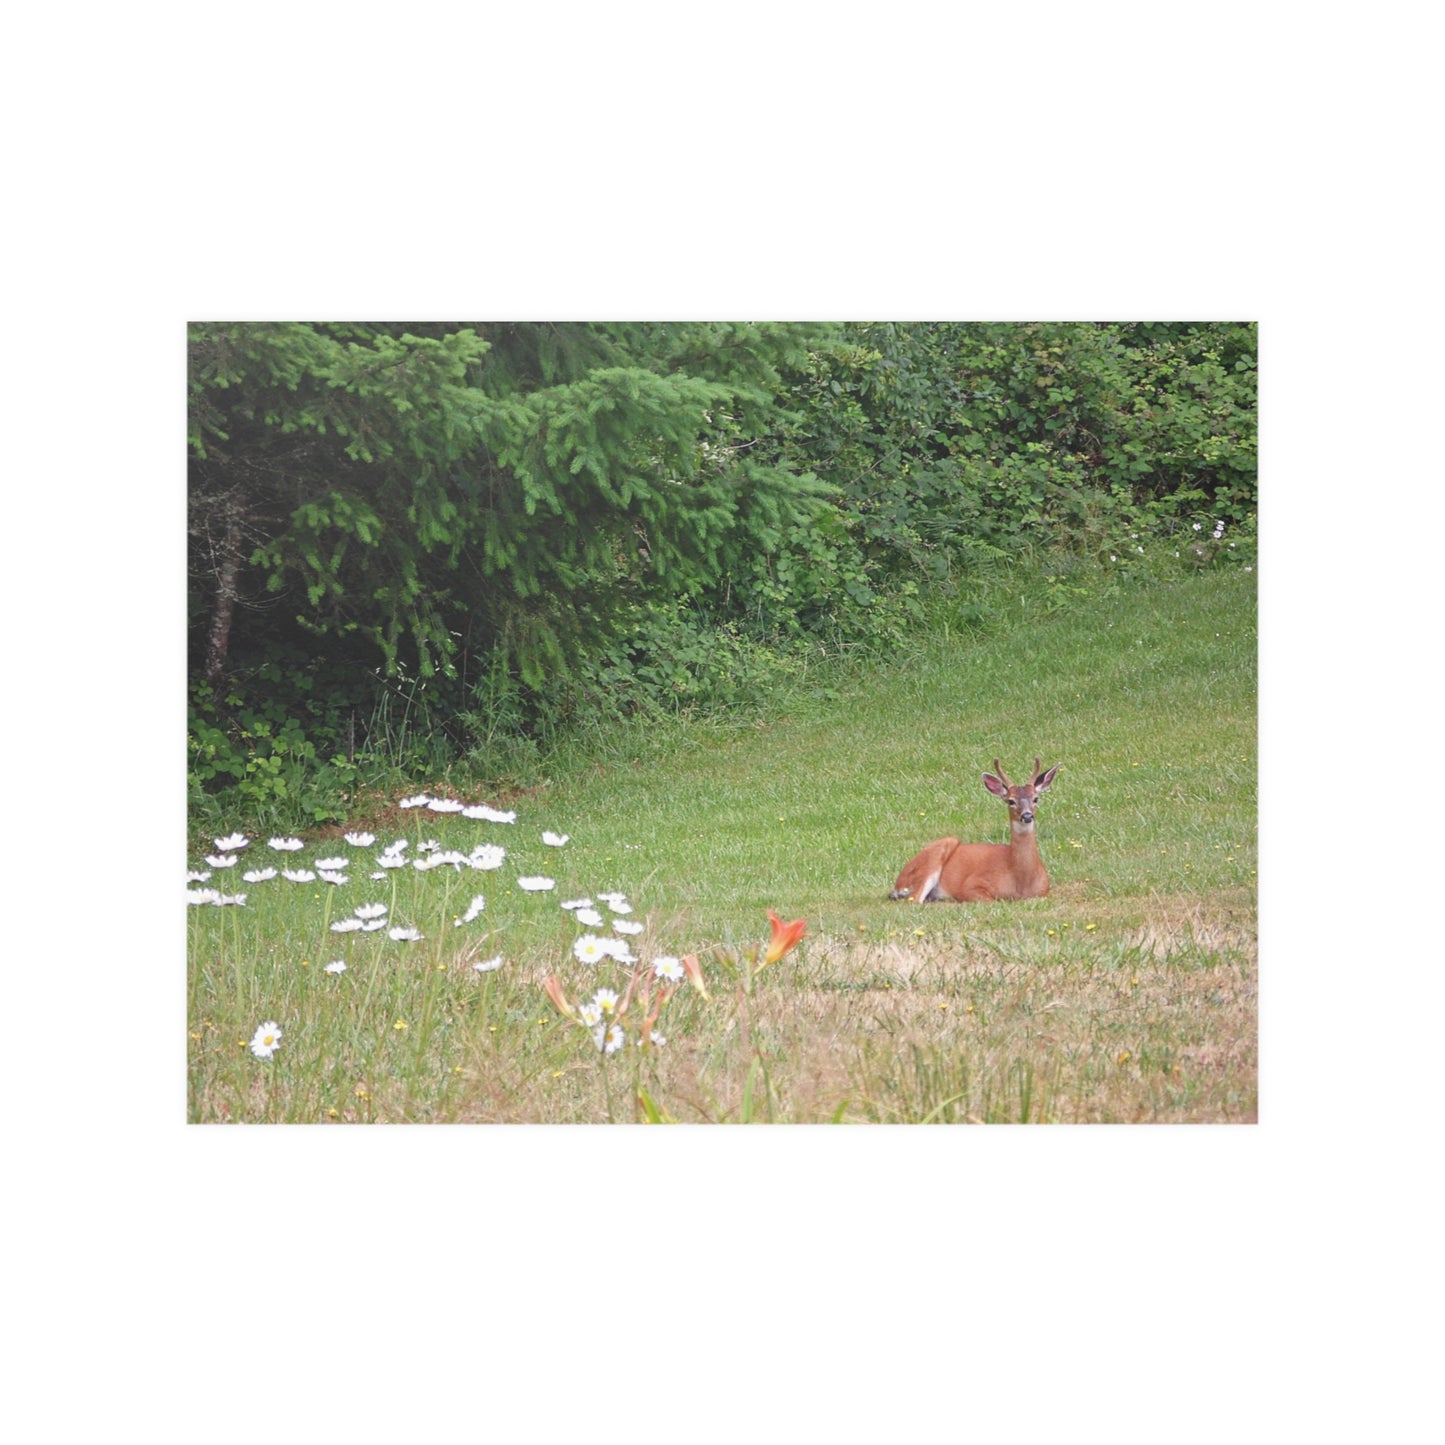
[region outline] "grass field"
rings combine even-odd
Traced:
[[[189,1116],[193,1121],[378,1122],[967,1122],[1244,1122],[1257,1118],[1256,613],[1252,574],[1230,572],[1161,583],[999,628],[982,641],[940,630],[885,666],[830,677],[828,693],[801,692],[755,725],[693,725],[664,749],[640,734],[635,763],[623,748],[513,800],[486,800],[517,813],[512,824],[383,804],[285,857],[253,837],[233,865],[189,886],[247,895],[245,905],[189,908]],[[885,901],[900,864],[934,836],[1005,841],[1006,811],[980,784],[995,755],[1017,777],[1038,757],[1064,765],[1039,809],[1039,843],[1053,885],[1049,898],[1018,903],[909,905]],[[654,958],[697,956],[709,997],[683,983],[660,1010],[661,1046],[637,1047],[639,1003],[621,1023],[623,1046],[608,1054],[549,1002],[542,981],[553,974],[573,1006],[604,986],[625,995],[629,966],[574,957],[580,936],[613,937],[616,921],[644,926],[624,939],[649,975]],[[464,856],[483,843],[507,850],[499,867],[376,868],[381,848],[404,837],[411,861],[428,840]],[[754,977],[744,955],[768,939],[767,909],[807,924],[801,946]],[[344,856],[346,883],[240,880],[244,869],[311,865]],[[366,904],[384,904],[385,927],[337,933],[330,926]],[[261,1024],[275,1021],[283,1041],[267,1059],[246,1047]],[[589,897],[604,921],[586,926],[559,903]],[[415,791],[451,798],[457,790],[418,778]],[[356,848],[339,835],[362,827],[375,844]],[[555,886],[527,892],[517,880],[539,875]],[[403,925],[421,932],[417,942],[390,938]],[[542,842],[544,829],[569,837],[562,847]],[[600,898],[625,893],[628,915]]]

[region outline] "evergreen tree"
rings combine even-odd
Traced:
[[[804,328],[760,325],[342,325],[205,323],[189,329],[193,669],[218,686],[235,654],[305,646],[390,670],[407,663],[424,676],[453,672],[464,649],[505,661],[533,684],[606,632],[627,593],[706,586],[737,550],[774,547],[784,527],[801,525],[818,512],[822,488],[786,464],[763,465],[738,445],[748,427],[766,429],[776,410],[780,365],[801,355]]]

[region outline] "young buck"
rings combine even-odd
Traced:
[[[993,760],[995,773],[982,775],[986,790],[1006,802],[1009,809],[1011,836],[1009,844],[965,844],[950,836],[930,843],[903,868],[889,897],[896,900],[910,898],[917,902],[948,901],[962,902],[1043,897],[1049,892],[1049,881],[1035,841],[1035,815],[1039,795],[1050,786],[1061,764],[1040,772],[1040,759],[1036,758],[1033,780],[1017,785],[1010,784],[997,759]]]

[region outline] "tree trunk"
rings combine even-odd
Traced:
[[[238,592],[244,513],[244,508],[238,495],[233,490],[223,500],[224,533],[220,549],[216,601],[208,643],[205,676],[211,687],[218,691],[224,675],[231,628]]]

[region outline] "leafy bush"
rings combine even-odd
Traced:
[[[894,648],[930,626],[986,626],[1007,568],[1021,572],[1002,592],[1051,608],[1147,571],[1255,563],[1256,336],[1252,324],[882,323],[819,327],[724,324],[474,325],[201,325],[191,334],[192,677],[192,784],[199,800],[231,789],[247,808],[335,818],[345,792],[394,770],[435,777],[453,766],[502,782],[534,782],[565,731],[610,720],[746,713],[798,679],[819,650]]]

